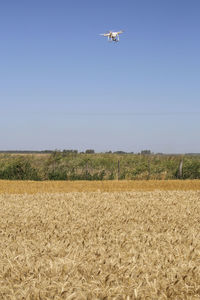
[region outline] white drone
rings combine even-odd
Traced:
[[[122,31],[116,32],[110,31],[106,33],[102,34],[99,34],[105,37],[108,37],[108,41],[119,42],[119,34],[121,34],[125,31],[120,30]]]

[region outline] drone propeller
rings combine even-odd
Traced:
[[[99,35],[103,36],[107,36],[110,37],[110,36],[112,32],[111,31],[107,32]]]

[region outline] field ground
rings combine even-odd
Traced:
[[[98,182],[32,182],[0,181],[0,299],[9,300],[41,300],[53,299],[84,300],[135,299],[139,300],[148,299],[195,300],[200,299],[200,181],[174,181]]]
[[[78,192],[92,192],[99,191],[103,192],[128,191],[143,191],[166,190],[200,190],[200,180],[141,180],[128,180],[114,181],[116,180],[108,181],[45,181],[18,181],[0,180],[0,193],[18,194],[22,194],[26,193],[28,194],[41,193],[55,193]]]

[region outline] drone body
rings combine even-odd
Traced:
[[[123,33],[122,29],[121,31],[116,32],[110,31],[106,33],[103,34],[99,34],[106,37],[108,37],[108,41],[119,42],[119,34],[122,34]]]

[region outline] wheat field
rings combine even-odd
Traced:
[[[123,189],[123,182],[111,182],[111,188],[101,182],[93,183],[79,182],[79,192],[75,191],[75,183],[71,183],[71,190],[63,183],[55,183],[11,182],[5,181],[0,183],[0,218],[1,222],[0,231],[0,299],[10,300],[19,299],[37,300],[44,299],[97,299],[127,299],[200,299],[200,195],[199,182],[185,182],[185,188],[180,187],[182,183],[176,182],[172,190],[172,181],[169,188],[161,182],[155,183],[153,191],[153,182],[132,183],[126,182]],[[132,184],[132,191],[125,191],[125,187]]]
[[[22,194],[26,193],[28,194],[43,193],[55,193],[78,192],[93,192],[97,191],[106,192],[136,191],[143,191],[166,190],[200,190],[200,180],[123,180],[119,181],[115,180],[105,181],[57,181],[33,181],[17,180],[19,181],[11,180],[0,180],[0,193],[18,194]]]

